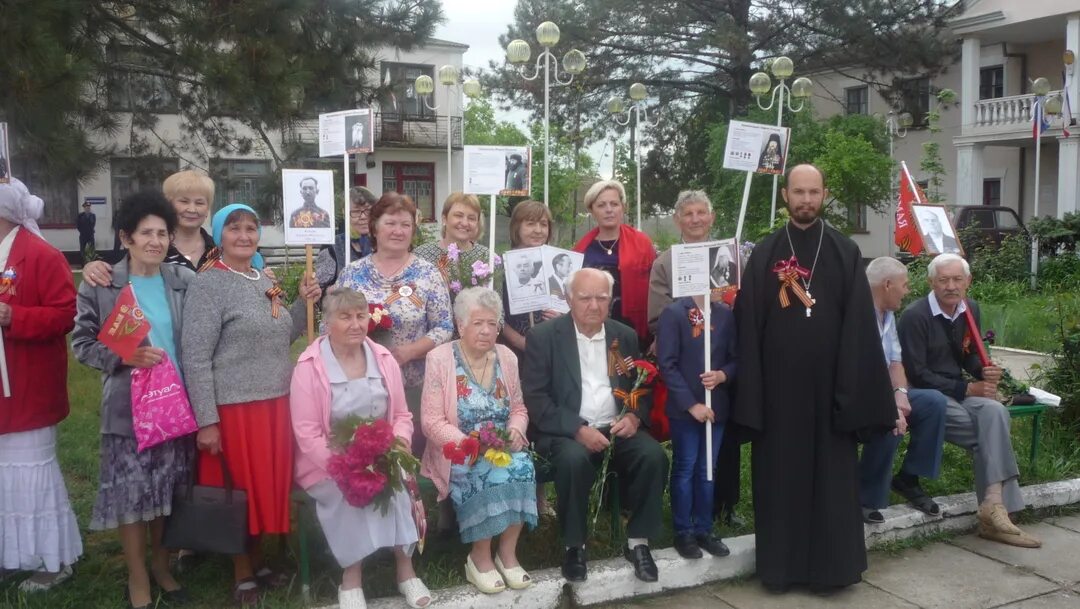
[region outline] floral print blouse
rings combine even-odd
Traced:
[[[454,333],[448,290],[440,273],[434,265],[416,256],[405,268],[393,277],[384,277],[377,269],[370,255],[353,262],[339,274],[337,285],[362,292],[370,304],[382,304],[390,314],[394,325],[388,330],[377,330],[370,338],[388,348],[414,342],[424,337],[431,339],[436,345],[449,341]],[[424,359],[420,357],[401,366],[405,387],[417,387],[423,385]]]

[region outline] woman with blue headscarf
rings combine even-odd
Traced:
[[[223,486],[226,466],[236,488],[248,491],[249,553],[234,556],[234,600],[242,606],[257,604],[261,588],[287,584],[287,578],[260,567],[257,551],[261,534],[288,534],[290,525],[289,502],[293,469],[293,442],[288,400],[292,363],[289,346],[306,328],[306,304],[299,297],[290,311],[283,306],[281,289],[261,271],[257,251],[260,236],[259,219],[254,209],[236,203],[219,210],[212,218],[212,234],[220,252],[205,263],[188,287],[183,316],[182,358],[186,384],[199,429],[196,441],[200,450],[197,467],[199,484]],[[299,294],[310,301],[320,297],[320,289],[313,277],[304,277]]]

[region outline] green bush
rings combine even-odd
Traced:
[[[1058,295],[1055,306],[1058,317],[1059,346],[1054,356],[1054,365],[1047,370],[1045,379],[1048,385],[1048,390],[1062,397],[1062,417],[1068,423],[1074,424],[1080,422],[1080,302],[1075,294]]]

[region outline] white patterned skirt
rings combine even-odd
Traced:
[[[65,485],[56,455],[56,426],[34,430],[0,435],[0,568],[18,570],[36,570],[59,571],[63,565],[73,565],[83,550],[77,522],[69,501]]]

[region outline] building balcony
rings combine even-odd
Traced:
[[[448,128],[446,115],[419,116],[394,113],[375,113],[374,121],[375,129],[375,148],[420,148],[445,149],[449,137],[452,148],[462,149],[462,116],[451,116]],[[282,135],[284,143],[295,145],[318,145],[318,118],[296,122],[284,129]]]
[[[990,141],[1005,141],[1032,137],[1032,115],[1035,98],[1031,93],[974,101],[973,124],[963,126],[961,138],[966,139]],[[1051,128],[1059,127],[1056,121],[1051,120]],[[1052,91],[1048,97],[1060,93],[1060,91]]]

